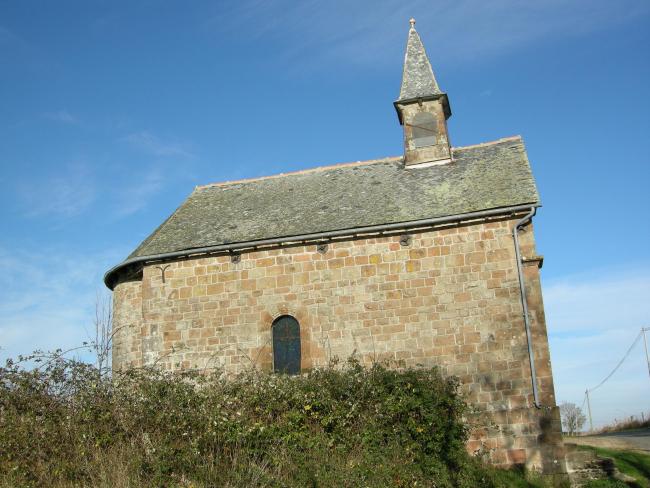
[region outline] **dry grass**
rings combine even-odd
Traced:
[[[643,419],[633,416],[632,416],[627,419],[619,421],[615,419],[614,422],[588,434],[591,435],[596,435],[643,428],[650,428],[650,412],[643,414]]]

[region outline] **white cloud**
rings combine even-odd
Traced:
[[[0,286],[3,290],[0,300],[0,360],[20,354],[28,354],[37,349],[45,350],[66,349],[79,346],[90,338],[97,290],[104,291],[101,279],[104,271],[118,259],[116,251],[106,255],[86,256],[71,256],[53,251],[41,251],[34,253],[0,248]]]
[[[150,164],[147,168],[132,170],[129,175],[129,181],[113,192],[114,202],[113,207],[114,217],[119,218],[130,216],[144,209],[165,187],[166,182],[172,179],[189,179],[188,170],[196,160],[190,143],[164,140],[149,131],[142,131],[132,133],[120,139],[142,152],[155,157],[155,164]],[[178,159],[183,159],[182,164],[179,164]]]
[[[15,71],[21,71],[25,70],[31,77],[38,76],[40,77],[49,75],[51,70],[57,63],[56,58],[49,53],[43,52],[38,46],[33,44],[24,38],[19,36],[5,26],[0,25],[0,57],[3,68],[10,67]]]
[[[95,201],[97,191],[93,177],[87,165],[83,164],[71,164],[61,170],[59,174],[44,177],[34,181],[17,185],[18,196],[25,208],[27,216],[33,217],[54,216],[68,218],[81,214],[89,208]]]
[[[615,3],[598,0],[549,0],[542,2],[532,2],[525,0],[499,0],[487,2],[479,0],[417,0],[406,2],[395,0],[349,2],[341,0],[322,2],[317,0],[268,2],[261,0],[251,0],[237,3],[221,3],[217,13],[207,22],[208,28],[241,32],[253,40],[276,40],[285,44],[288,61],[299,57],[301,68],[310,60],[313,64],[322,64],[325,59],[368,67],[373,66],[394,65],[394,58],[402,56],[409,19],[413,15],[417,20],[417,27],[424,40],[434,65],[450,62],[460,63],[501,54],[542,38],[558,38],[580,35],[621,23],[650,12],[650,4],[644,0],[625,0]]]
[[[79,119],[64,109],[53,112],[45,112],[43,115],[45,118],[53,121],[62,123],[67,124],[75,124],[79,123]]]
[[[0,25],[0,46],[25,46],[25,41],[19,37],[10,30],[4,26]]]
[[[188,158],[193,156],[192,152],[188,149],[188,144],[178,142],[164,141],[150,132],[146,131],[140,131],[125,136],[122,140],[143,151],[152,155],[162,157],[177,157]]]
[[[117,199],[117,203],[114,214],[118,217],[125,217],[138,212],[147,206],[151,199],[161,191],[164,187],[164,179],[163,174],[160,168],[151,168],[143,177],[135,178],[133,183],[125,187],[116,195]]]
[[[546,312],[556,333],[620,330],[633,323],[637,328],[643,323],[650,323],[650,269],[642,269],[608,275],[603,271],[587,275],[567,277],[555,281],[544,288],[544,298],[546,302]]]
[[[586,274],[566,277],[553,281],[544,287],[544,297],[557,399],[582,404],[585,390],[596,386],[614,369],[638,335],[641,328],[650,326],[650,265],[639,265],[635,270],[597,270]],[[592,392],[591,397],[595,425],[600,425],[632,415],[638,415],[650,406],[650,384],[643,345],[639,340],[621,367],[603,386]]]

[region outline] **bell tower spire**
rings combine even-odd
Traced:
[[[440,90],[422,42],[415,28],[415,19],[411,18],[410,23],[399,98],[394,103],[400,123],[404,128],[405,163],[407,167],[425,164],[443,164],[451,161],[451,153],[446,121],[452,115],[446,93]]]

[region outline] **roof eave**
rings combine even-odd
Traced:
[[[417,227],[455,223],[460,224],[466,221],[478,220],[496,216],[512,215],[535,208],[542,207],[540,202],[532,202],[512,206],[502,207],[461,214],[411,221],[344,229],[324,232],[274,238],[252,241],[245,241],[176,251],[151,255],[131,257],[107,271],[104,276],[104,284],[113,291],[119,272],[132,266],[140,266],[147,262],[159,261],[171,259],[186,258],[193,255],[210,254],[247,249],[264,246],[277,245],[295,242],[316,241],[331,238],[361,234],[399,230]]]

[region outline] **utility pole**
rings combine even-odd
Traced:
[[[644,343],[645,350],[646,360],[647,363],[649,376],[650,376],[650,360],[648,352],[648,347],[646,337],[646,331],[650,331],[650,327],[646,327],[648,328],[643,328],[641,329],[642,331]]]
[[[588,388],[585,392],[587,403],[588,408],[588,412],[590,428],[590,432],[593,432],[593,425],[591,409],[590,404],[589,392]]]

